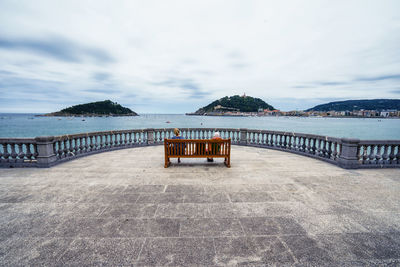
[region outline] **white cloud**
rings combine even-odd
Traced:
[[[222,96],[244,93],[261,98],[280,109],[303,109],[330,99],[398,98],[400,67],[400,14],[400,3],[396,0],[388,1],[218,1],[0,1],[0,112],[15,111],[46,112],[72,104],[107,99],[119,102],[139,112],[179,113],[193,111]]]

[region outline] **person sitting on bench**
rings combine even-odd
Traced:
[[[218,144],[212,144],[210,149],[211,149],[212,153],[216,153],[219,152],[220,148],[220,145]],[[219,132],[215,132],[213,138],[211,139],[221,139]],[[213,162],[213,158],[207,158],[208,163],[209,162]]]
[[[175,128],[174,131],[173,130],[175,136],[174,136],[170,139],[185,139],[181,136],[180,135],[180,130],[177,128]],[[179,149],[178,145],[173,148],[175,149]],[[181,162],[179,157],[178,159],[178,163],[180,163]]]

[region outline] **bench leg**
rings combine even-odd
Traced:
[[[164,167],[166,168],[170,165],[170,161],[168,157],[165,159],[165,163]]]
[[[230,157],[225,158],[225,162],[224,160],[225,165],[229,168],[231,167],[230,164]]]

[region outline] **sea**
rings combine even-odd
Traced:
[[[204,116],[190,116],[182,114],[140,114],[140,116],[130,117],[37,117],[36,114],[20,114],[0,113],[0,137],[31,137],[70,134],[112,130],[158,128],[243,128],[265,130],[275,130],[289,132],[304,133],[335,137],[355,138],[372,140],[395,139],[400,140],[400,119],[368,118],[337,118],[315,117],[238,117]]]

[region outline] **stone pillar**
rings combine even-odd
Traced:
[[[340,168],[341,167],[347,169],[356,169],[359,167],[358,156],[357,154],[358,150],[358,145],[360,141],[359,139],[354,139],[342,138],[341,140],[342,144],[341,149],[340,156],[338,160]]]
[[[146,129],[147,133],[147,145],[150,145],[154,144],[154,129],[152,128],[148,128],[150,129]]]
[[[51,167],[57,160],[57,158],[54,152],[54,145],[55,141],[54,140],[54,136],[45,136],[41,137],[37,137],[35,138],[37,146],[37,153],[38,151],[37,162],[39,167]]]
[[[247,143],[247,129],[245,128],[240,128],[240,137],[239,144],[242,145],[246,145]]]

